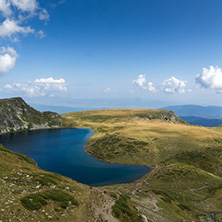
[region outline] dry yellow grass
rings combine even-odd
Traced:
[[[136,109],[98,110],[63,114],[67,125],[73,127],[87,127],[95,130],[95,135],[87,142],[86,151],[103,161],[134,164],[144,164],[152,167],[152,171],[141,179],[130,184],[115,185],[98,188],[92,188],[78,183],[70,179],[41,170],[29,159],[23,156],[9,152],[0,147],[0,192],[1,196],[0,203],[0,221],[10,221],[32,221],[68,221],[85,222],[103,221],[107,218],[111,221],[116,221],[111,214],[112,206],[116,201],[110,196],[128,195],[131,199],[129,199],[125,210],[130,209],[130,213],[142,215],[149,221],[171,222],[186,221],[208,221],[212,212],[222,211],[221,201],[222,197],[222,128],[207,128],[188,125],[169,111]],[[20,198],[31,194],[54,189],[59,189],[73,196],[80,203],[79,207],[71,206],[65,210],[59,208],[58,203],[51,201],[45,206],[35,212],[26,209],[21,205]],[[36,176],[39,180],[43,174],[49,186],[36,187]],[[121,214],[121,222],[135,222],[125,214]],[[126,204],[123,200],[123,206],[115,205],[117,211]],[[55,180],[56,187],[50,182],[49,178]]]
[[[218,138],[222,138],[222,130],[215,128],[207,128],[185,124],[177,118],[172,121],[170,119],[170,115],[166,121],[165,118],[159,119],[160,116],[167,115],[165,111],[160,110],[128,109],[115,110],[104,110],[88,111],[64,114],[63,116],[71,122],[75,122],[75,127],[87,127],[91,128],[95,131],[95,135],[90,140],[86,147],[87,151],[94,155],[96,155],[92,150],[93,143],[109,135],[117,135],[126,141],[130,138],[149,143],[150,152],[162,152],[165,146],[167,152],[173,149],[183,150],[183,148],[188,149],[188,145],[190,146],[189,150],[206,147],[209,145],[220,146],[220,143],[216,142]],[[135,163],[135,158],[139,155],[143,154],[144,149],[139,149],[140,153],[133,154],[131,160],[127,160],[127,163]],[[124,159],[118,158],[116,155],[113,160],[104,158],[104,160],[125,163]],[[146,163],[141,160],[140,159],[141,163]],[[173,142],[175,146],[171,146]],[[143,155],[147,156],[147,152]],[[150,164],[149,160],[146,164]],[[173,116],[173,113],[168,114]],[[107,141],[107,148],[109,145]]]
[[[86,145],[86,151],[98,158],[102,160],[110,162],[136,164],[144,164],[153,167],[153,171],[140,180],[128,185],[121,186],[124,192],[127,192],[131,197],[140,207],[141,212],[152,221],[156,218],[160,221],[207,221],[211,216],[211,212],[218,211],[222,211],[221,199],[222,195],[222,128],[207,128],[196,126],[192,126],[185,123],[178,118],[171,112],[159,110],[148,110],[140,109],[116,110],[102,110],[81,112],[64,114],[63,117],[67,118],[67,121],[74,123],[76,127],[88,127],[94,130],[95,134]],[[116,185],[111,188],[119,190],[120,186]],[[150,208],[156,209],[154,212]]]

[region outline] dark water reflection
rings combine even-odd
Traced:
[[[85,144],[94,133],[91,129],[80,128],[78,129],[64,129],[42,130],[30,131],[22,132],[0,135],[0,143],[10,150],[26,155],[35,160],[40,168],[66,176],[85,184],[96,186],[115,184],[120,183],[128,183],[140,178],[150,171],[150,168],[145,166],[128,165],[112,164],[100,161],[90,155],[84,151]]]

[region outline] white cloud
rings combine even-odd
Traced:
[[[171,78],[164,81],[162,85],[163,85],[163,91],[169,93],[185,93],[186,91],[186,83],[188,82],[181,80],[180,80],[176,78],[173,75]]]
[[[54,79],[51,77],[45,79],[43,78],[34,80],[36,81],[34,82],[41,83],[52,83],[61,84],[65,83],[65,80],[63,78],[57,79],[59,80]]]
[[[26,83],[18,83],[8,84],[4,86],[4,89],[8,92],[19,92],[23,94],[23,93],[29,97],[34,97],[45,96],[46,94],[39,86],[35,85],[30,82]]]
[[[140,74],[137,79],[132,81],[132,85],[135,85],[145,90],[147,90],[151,92],[157,92],[157,91],[153,83],[151,82],[147,82],[146,77],[146,75]]]
[[[60,5],[64,4],[66,0],[60,0],[55,3],[53,3],[51,2],[50,4],[52,8],[55,8]]]
[[[16,42],[19,38],[18,34],[23,34],[23,35],[36,32],[35,31],[35,30],[29,26],[25,25],[30,18],[36,16],[41,20],[45,20],[48,21],[49,19],[49,14],[45,8],[43,8],[39,7],[39,3],[35,0],[0,0],[0,10],[1,14],[5,17],[5,21],[2,21],[2,23],[0,23],[0,37],[6,38],[7,37],[11,40]],[[35,35],[42,39],[45,36],[43,31],[41,30]]]
[[[51,77],[49,78],[45,78],[47,79],[42,78],[40,79],[36,79],[34,82],[39,85],[43,87],[44,91],[67,91],[66,83],[64,79],[62,78],[61,78],[57,80],[58,79],[54,79]]]
[[[24,12],[29,12],[33,13],[38,7],[38,4],[36,0],[11,0],[11,4],[16,7],[20,10]]]
[[[12,85],[8,84],[7,84],[3,87],[6,89],[12,89],[14,87]]]
[[[148,82],[147,85],[147,90],[151,92],[157,92],[157,91],[153,83],[152,82]]]
[[[67,90],[66,84],[65,80],[61,78],[57,80],[50,77],[51,78],[43,79],[37,79],[33,82],[22,83],[18,83],[8,84],[4,86],[4,88],[6,91],[7,92],[19,92],[26,95],[26,96],[31,97],[49,96],[50,97],[54,96],[54,93],[59,92],[66,92]]]
[[[0,53],[5,54],[3,53],[7,53],[13,56],[17,57],[18,55],[15,49],[11,47],[6,47],[8,48],[4,47],[1,47]]]
[[[113,93],[117,92],[117,91],[110,88],[111,87],[106,87],[104,91],[104,93],[112,93],[115,92]]]
[[[39,14],[39,18],[40,20],[44,20],[48,21],[50,16],[49,15],[46,9],[41,9],[43,10],[40,10]]]
[[[7,18],[13,14],[14,11],[14,15],[15,17],[15,12],[18,12],[20,17],[22,13],[28,13],[33,16],[37,10],[43,11],[46,9],[40,9],[38,6],[38,2],[35,0],[0,0],[0,11],[2,12],[3,16]]]
[[[0,51],[0,74],[3,74],[10,71],[10,70],[14,68],[18,55],[14,49],[11,47],[7,47],[9,48],[2,47]]]
[[[0,0],[0,10],[5,18],[6,17],[7,17],[11,15],[12,13],[9,1],[5,0]]]
[[[37,34],[37,36],[41,39],[45,37],[46,36],[44,32],[41,30],[39,30]]]
[[[5,19],[0,21],[0,38],[4,39],[8,39],[14,42],[18,41],[20,35],[26,35],[31,33],[35,33],[35,29],[31,28],[30,26],[26,25],[29,18],[36,16],[41,20],[49,20],[49,15],[46,9],[39,7],[39,3],[35,0],[0,0],[0,17],[5,17]],[[17,56],[16,51],[12,48],[9,47],[7,48],[2,47],[0,53],[0,74],[5,73],[14,68]],[[41,38],[45,37],[45,33],[41,30],[36,33],[35,36]]]
[[[14,20],[6,19],[0,26],[0,37],[10,37],[12,36],[20,33],[24,35],[31,33],[32,33],[36,30],[30,28],[30,26],[24,27],[19,26],[18,22]]]
[[[145,90],[150,92],[155,93],[160,91],[168,93],[181,93],[190,92],[190,90],[186,90],[186,81],[180,80],[176,78],[173,76],[169,79],[165,80],[162,84],[156,85],[155,86],[153,82],[147,82],[146,77],[145,75],[139,75],[137,79],[132,81],[132,85],[135,85]]]
[[[146,75],[140,74],[137,79],[132,81],[132,85],[136,85],[144,89],[146,89],[145,84],[146,86]]]
[[[197,83],[199,83],[201,87],[205,88],[206,89],[215,89],[217,93],[221,93],[222,91],[222,69],[218,67],[211,66],[208,68],[204,68],[202,69],[202,73],[197,75],[195,79]]]
[[[109,89],[108,86],[104,91],[104,93],[108,93],[112,91],[110,87]]]

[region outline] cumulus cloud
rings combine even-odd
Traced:
[[[64,79],[63,78],[57,79],[59,80],[54,79],[51,77],[49,78],[45,78],[47,79],[42,78],[40,79],[36,79],[34,82],[37,84],[42,86],[45,91],[67,91],[66,83]]]
[[[176,78],[173,75],[171,78],[164,81],[162,85],[163,85],[163,91],[169,93],[185,93],[186,91],[186,83],[188,82],[181,80],[180,80]]]
[[[8,19],[6,19],[0,26],[0,37],[10,37],[15,36],[16,39],[16,35],[20,33],[24,35],[31,33],[33,33],[35,30],[31,28],[30,27],[30,26],[23,27],[19,25],[17,21],[12,20]]]
[[[15,16],[16,12],[18,15],[19,16],[28,15],[28,17],[38,15],[40,20],[47,20],[49,19],[49,15],[46,9],[45,8],[41,8],[39,7],[39,3],[35,0],[0,0],[0,10],[2,13],[4,17]]]
[[[37,85],[32,84],[34,83],[29,82],[27,83],[18,83],[8,84],[4,86],[4,89],[8,92],[19,92],[28,96],[29,97],[35,97],[44,96],[47,94]]]
[[[136,85],[144,89],[146,89],[145,85],[146,83],[146,75],[140,74],[137,79],[132,81],[132,85]]]
[[[35,82],[40,83],[49,83],[64,84],[65,82],[66,81],[62,78],[58,79],[59,80],[54,79],[51,77],[49,78],[48,78],[44,79],[46,78],[36,79]]]
[[[216,90],[217,93],[221,93],[222,91],[222,69],[218,67],[211,66],[208,68],[204,68],[202,69],[202,73],[197,75],[195,79],[198,84],[202,87],[206,89],[212,89]]]
[[[132,81],[132,85],[135,85],[145,90],[147,90],[151,92],[155,92],[157,91],[153,83],[151,82],[147,82],[146,77],[146,75],[140,74],[137,78],[137,79]]]
[[[4,90],[7,92],[18,92],[24,94],[29,97],[36,97],[47,96],[51,97],[54,96],[54,93],[59,92],[65,92],[67,91],[66,82],[65,80],[61,78],[57,80],[51,77],[49,78],[43,79],[45,78],[40,79],[36,79],[34,82],[18,83],[8,84],[4,86]]]
[[[4,37],[3,38],[7,37],[11,40],[14,41],[18,40],[18,35],[21,34],[23,35],[36,32],[35,31],[35,30],[29,26],[24,25],[30,17],[39,16],[37,17],[41,20],[49,21],[49,15],[46,9],[45,8],[41,8],[39,7],[39,3],[35,0],[0,0],[0,12],[5,18],[5,19],[0,25],[0,37]],[[42,38],[44,35],[43,31],[39,31],[37,34],[38,37]]]
[[[153,83],[152,82],[148,82],[147,85],[147,90],[151,92],[157,92],[157,91]]]
[[[135,85],[147,91],[154,93],[161,91],[167,93],[183,93],[188,92],[191,90],[186,90],[186,86],[187,82],[176,78],[173,75],[171,78],[164,81],[160,84],[157,84],[157,85],[152,82],[147,82],[146,77],[145,75],[139,75],[137,79],[132,81],[132,85]]]
[[[4,48],[6,47],[2,47],[0,51],[0,74],[3,74],[10,71],[10,70],[14,68],[16,61],[16,60],[18,56],[17,52],[13,49],[15,48],[10,47]]]
[[[10,16],[12,13],[11,9],[10,4],[7,0],[0,0],[0,12],[2,12],[3,16],[6,17]]]
[[[35,0],[0,0],[0,17],[2,17],[5,19],[1,19],[0,26],[0,38],[10,40],[14,42],[19,41],[20,34],[24,36],[34,32],[36,37],[42,38],[46,36],[42,30],[35,33],[36,30],[30,27],[32,26],[27,25],[28,19],[34,16],[41,20],[49,20],[49,15],[46,9],[39,7],[39,3]],[[7,48],[2,47],[0,53],[0,74],[6,73],[14,67],[16,61],[17,55],[16,51],[12,52],[12,48],[9,47]]]
[[[38,7],[38,4],[36,0],[12,0],[7,2],[11,2],[12,5],[16,7],[20,10],[24,12],[29,12],[33,13]]]

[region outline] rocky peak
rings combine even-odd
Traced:
[[[62,123],[62,118],[59,114],[52,112],[41,112],[36,110],[27,104],[23,99],[19,97],[15,97],[15,98],[4,99],[0,99],[0,133],[4,133],[22,130],[29,129],[52,128],[61,127]]]

